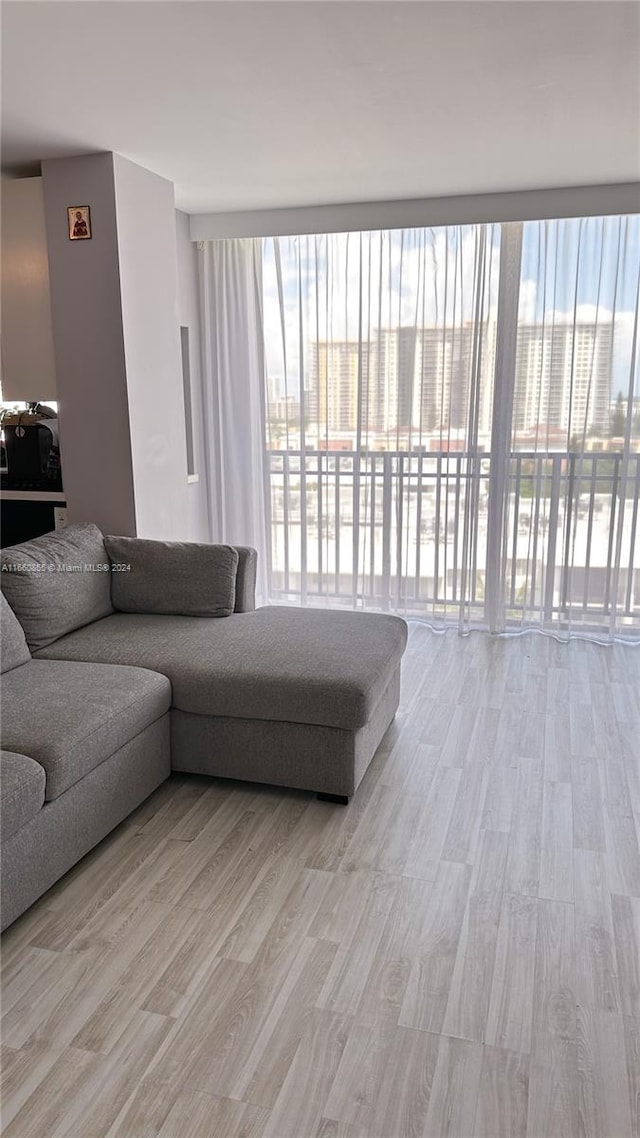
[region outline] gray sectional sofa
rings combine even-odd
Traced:
[[[345,803],[356,790],[399,704],[400,662],[406,643],[406,623],[392,616],[280,607],[254,608],[256,551],[225,546],[170,543],[104,536],[92,525],[69,528],[2,551],[2,697],[0,778],[2,863],[2,928],[6,927],[175,770],[296,787]]]

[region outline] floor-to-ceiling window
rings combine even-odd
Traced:
[[[500,253],[500,228],[491,226],[443,230],[420,230],[330,235],[265,241],[263,265],[268,398],[267,431],[271,480],[272,594],[309,601],[397,610],[444,617],[457,614],[463,597],[479,616],[482,610],[484,565],[477,539],[480,525],[486,525],[488,459],[491,431],[491,396]],[[484,519],[471,526],[471,512]]]
[[[576,630],[605,637],[640,635],[639,499],[640,495],[640,388],[637,345],[640,216],[627,216],[271,238],[240,243],[233,252],[250,267],[240,281],[219,275],[216,297],[223,310],[233,309],[235,337],[244,322],[234,307],[251,308],[250,327],[258,327],[263,451],[259,477],[263,479],[268,599],[279,602],[381,609],[465,628],[477,626],[499,631],[532,626],[565,634]],[[223,312],[213,339],[219,405],[224,404],[229,367]],[[214,266],[226,256],[221,241],[210,253]]]

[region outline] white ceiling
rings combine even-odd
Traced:
[[[3,117],[3,167],[24,169],[39,159],[112,149],[175,182],[178,206],[192,213],[420,197],[637,180],[640,176],[640,7],[634,2],[563,0],[444,0],[339,0],[155,2],[86,2],[5,0],[2,6]]]

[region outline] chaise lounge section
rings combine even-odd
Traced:
[[[403,624],[391,617],[273,607],[240,614],[224,620],[166,615],[114,614],[66,636],[36,654],[36,660],[78,661],[143,667],[165,675],[172,685],[171,729],[172,767],[181,771],[270,783],[344,797],[353,795],[399,704],[400,656],[404,645]]]

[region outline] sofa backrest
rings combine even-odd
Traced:
[[[66,634],[112,613],[110,563],[100,530],[92,524],[69,527],[3,550],[0,579],[2,590],[22,626],[29,648],[33,652],[45,647]]]
[[[117,610],[132,613],[225,617],[233,614],[236,598],[236,581],[239,559],[239,551],[228,545],[161,541],[105,535],[104,541],[113,566],[111,587],[112,603]]]
[[[4,595],[0,593],[0,670],[3,674],[27,662],[32,658],[26,642],[24,631]]]

